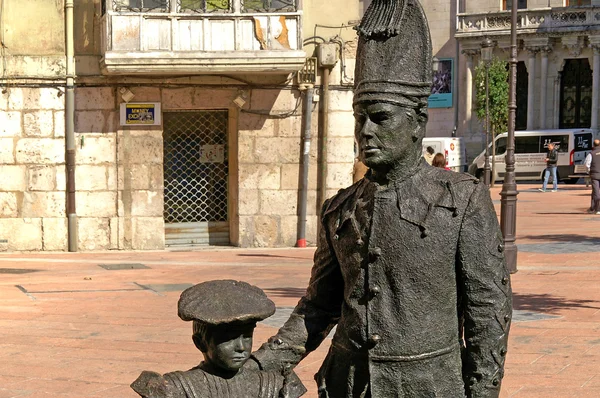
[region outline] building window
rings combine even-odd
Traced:
[[[113,11],[123,11],[146,12],[168,12],[170,7],[170,0],[112,0],[113,4]]]
[[[297,11],[297,0],[241,0],[242,4],[242,12],[263,12],[286,11]]]
[[[510,10],[512,9],[512,5],[514,0],[503,0],[503,10]],[[517,3],[518,9],[526,9],[527,7],[527,0],[517,0]]]
[[[230,0],[178,0],[178,11],[183,13],[190,12],[208,13],[209,12],[229,12],[231,9],[231,4]]]
[[[580,6],[590,6],[591,4],[591,0],[566,0],[566,5],[567,7]]]
[[[589,128],[591,124],[592,82],[592,71],[587,58],[581,59],[570,59],[566,60],[564,70],[560,73],[561,79],[560,115],[559,128]]]

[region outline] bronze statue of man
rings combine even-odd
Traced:
[[[329,352],[316,377],[320,397],[340,398],[353,397],[392,398],[396,397],[487,398],[498,397],[503,373],[512,310],[510,281],[503,254],[503,240],[488,189],[471,176],[429,166],[423,159],[421,146],[427,120],[427,98],[430,92],[432,73],[432,47],[426,18],[418,0],[374,0],[358,28],[359,35],[354,102],[356,125],[355,133],[361,160],[371,169],[363,179],[326,201],[321,214],[321,227],[309,286],[285,326],[254,354],[263,369],[285,370],[294,366],[323,341],[333,327],[337,326]]]

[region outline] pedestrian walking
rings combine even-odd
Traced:
[[[446,159],[442,153],[437,153],[433,158],[431,165],[434,167],[436,167],[449,170],[450,169],[446,167]]]
[[[590,175],[592,190],[591,206],[588,212],[592,214],[600,214],[600,140],[596,139],[593,143],[593,148],[591,152],[586,156],[585,164],[587,168]]]
[[[429,146],[428,145],[423,155],[428,164],[432,164],[433,159],[435,155],[435,151],[433,147]]]
[[[547,167],[544,172],[544,179],[542,188],[538,190],[546,193],[548,180],[551,173],[553,180],[553,187],[552,192],[557,192],[557,185],[558,181],[557,176],[557,168],[558,154],[553,143],[549,142],[547,146],[549,151],[545,160],[547,165]]]

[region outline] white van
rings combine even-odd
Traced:
[[[446,162],[446,167],[454,171],[461,172],[467,172],[467,167],[466,148],[461,137],[425,137],[422,142],[423,154],[430,145],[434,149],[434,153],[441,153],[445,156]]]
[[[591,150],[594,137],[593,129],[558,129],[554,130],[522,131],[515,131],[515,180],[534,180],[543,179],[543,174],[546,167],[547,144],[553,142],[558,153],[557,173],[559,181],[567,183],[576,183],[579,178],[568,178],[574,171],[574,165],[583,163],[586,156]],[[507,143],[507,132],[496,136],[495,172],[494,181],[503,180],[505,173],[505,158]],[[473,160],[469,168],[469,173],[482,179],[485,160],[485,150]],[[492,166],[492,146],[490,143],[489,155],[490,169]]]

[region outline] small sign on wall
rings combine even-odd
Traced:
[[[120,124],[123,126],[133,126],[137,125],[152,126],[157,126],[161,125],[161,103],[141,102],[120,103]]]
[[[224,145],[200,145],[200,163],[223,163],[225,159],[225,149]]]

